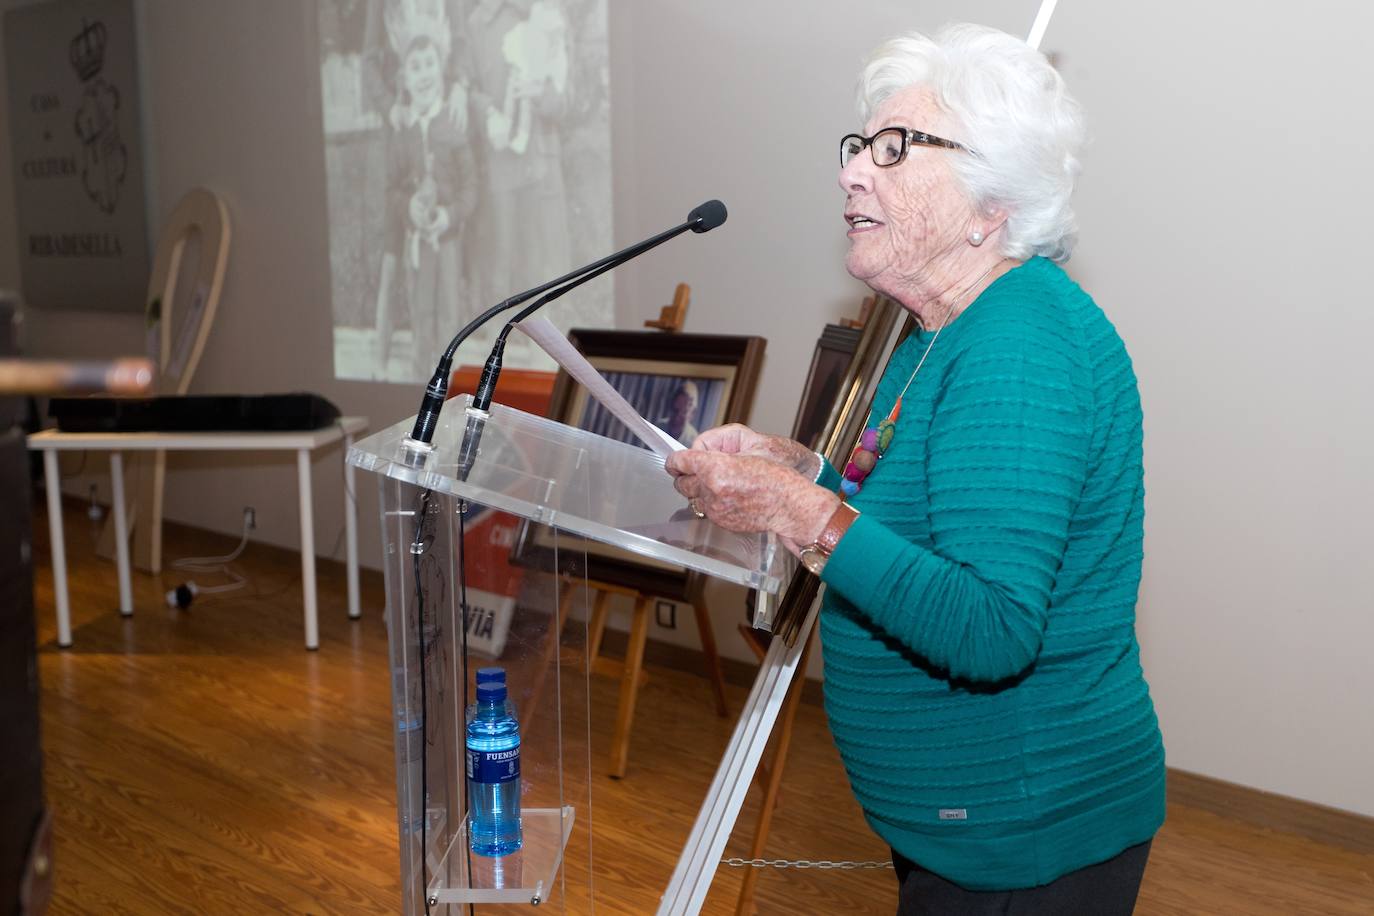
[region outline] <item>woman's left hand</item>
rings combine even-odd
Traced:
[[[666,461],[667,470],[675,477],[674,486],[714,523],[729,530],[740,532],[773,531],[793,553],[816,540],[840,502],[836,494],[812,483],[792,469],[763,458],[697,450],[684,450],[673,453]]]

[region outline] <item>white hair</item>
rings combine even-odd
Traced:
[[[963,24],[946,26],[932,37],[913,32],[891,39],[876,49],[865,65],[860,78],[858,108],[861,124],[868,121],[877,107],[894,94],[917,85],[932,90],[937,104],[955,119],[959,134],[949,137],[977,152],[973,155],[956,155],[950,162],[977,210],[984,214],[1000,208],[1008,214],[1000,245],[1005,256],[1021,259],[1037,255],[1061,262],[1068,260],[1077,239],[1077,224],[1070,202],[1086,132],[1082,110],[1066,89],[1063,79],[1043,55],[1015,37],[984,26]],[[923,131],[926,125],[901,125]]]

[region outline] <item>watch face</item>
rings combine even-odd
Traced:
[[[816,548],[809,546],[801,550],[800,557],[801,562],[806,569],[815,575],[819,575],[826,563],[827,557],[822,551]]]

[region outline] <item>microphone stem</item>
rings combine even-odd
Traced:
[[[685,231],[688,226],[683,225],[600,262],[598,266],[572,281],[550,292],[523,309],[504,325],[498,336],[484,368],[471,405],[474,409],[485,411],[489,409],[501,368],[505,341],[512,328],[539,309],[585,283]]]
[[[516,320],[521,320],[543,305],[620,264],[649,250],[690,229],[696,232],[710,231],[724,221],[725,211],[717,200],[692,210],[686,222],[637,244],[573,271],[526,292],[507,298],[472,320],[454,336],[445,350],[428,385],[407,446],[418,454],[429,450],[443,404],[446,399],[452,362],[461,343],[482,325],[501,312],[519,305],[542,293],[565,284],[520,313]],[[484,411],[489,407],[499,373],[506,336],[514,322],[508,322],[501,332],[483,371],[473,406]]]
[[[501,312],[519,305],[552,288],[587,275],[594,276],[631,258],[635,257],[692,228],[693,224],[688,222],[663,232],[649,239],[605,257],[591,264],[568,273],[525,293],[510,297],[489,309],[470,322],[456,335],[445,350],[443,358],[451,363],[456,351],[463,341],[487,321]]]

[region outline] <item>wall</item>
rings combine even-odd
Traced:
[[[1374,190],[1368,167],[1374,134],[1365,111],[1374,68],[1365,46],[1374,15],[1370,8],[1322,0],[1303,6],[1301,17],[1235,3],[1152,5],[1148,15],[1118,21],[1099,6],[1069,4],[1053,33],[1065,48],[1064,67],[1093,118],[1096,137],[1081,195],[1084,243],[1074,271],[1112,312],[1135,358],[1146,415],[1146,568],[1137,626],[1172,766],[1374,815],[1374,670],[1367,661],[1374,634],[1374,590],[1362,566],[1374,536],[1374,431],[1368,402],[1374,375],[1366,353],[1374,318],[1360,264]]]
[[[1363,657],[1374,640],[1374,604],[1359,555],[1370,543],[1374,433],[1365,404],[1374,376],[1360,352],[1374,325],[1356,267],[1370,200],[1371,125],[1364,116],[1372,67],[1362,45],[1374,11],[1326,0],[1304,5],[1301,23],[1234,1],[1205,5],[1168,2],[1145,9],[1062,3],[1045,41],[1088,111],[1094,138],[1079,196],[1084,242],[1070,269],[1113,315],[1135,358],[1147,414],[1147,557],[1138,628],[1172,766],[1374,815],[1374,673]],[[834,185],[837,136],[852,128],[852,81],[864,53],[888,33],[965,17],[1024,34],[1035,2],[812,4],[710,0],[688,3],[611,1],[616,241],[625,244],[674,222],[698,201],[718,195],[731,207],[731,221],[718,232],[679,240],[615,274],[618,321],[629,328],[654,315],[680,280],[694,286],[689,330],[766,335],[770,348],[753,420],[763,430],[786,431],[819,327],[854,308],[865,291],[842,273],[841,194]],[[414,391],[332,379],[325,197],[312,7],[309,3],[148,0],[140,5],[150,154],[150,221],[157,226],[183,191],[202,183],[225,194],[236,228],[225,299],[195,390],[315,390],[379,425],[414,412]],[[256,505],[264,541],[295,545],[294,477],[290,463],[179,455],[167,492],[170,518],[233,532],[242,504]],[[141,349],[136,318],[32,313],[28,336],[33,354],[95,356]],[[341,525],[337,458],[317,464],[318,545],[328,552]],[[11,188],[0,180],[0,285],[17,283]],[[745,655],[732,629],[740,616],[738,592],[718,594],[717,636],[727,654]],[[372,490],[363,487],[363,557],[379,557]],[[0,171],[9,174],[7,143],[0,143]],[[693,642],[683,630],[660,636]]]

